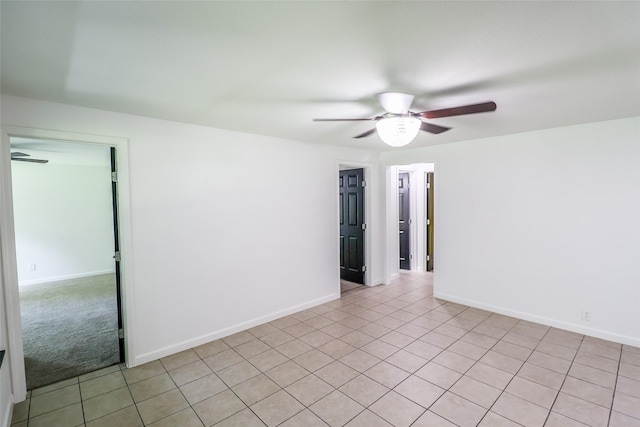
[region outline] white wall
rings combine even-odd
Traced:
[[[3,124],[8,125],[128,138],[131,232],[130,238],[133,264],[128,266],[132,281],[127,283],[132,297],[125,301],[134,329],[135,343],[129,347],[133,364],[143,363],[211,340],[250,326],[339,296],[338,195],[338,162],[378,165],[379,154],[367,151],[315,145],[273,138],[43,102],[2,95]],[[372,255],[379,272],[373,273],[372,280],[379,283],[383,280],[381,247],[373,246]],[[373,191],[371,204],[379,207],[378,191]],[[378,167],[372,169],[374,183],[379,181]],[[372,224],[373,229],[383,229],[380,224]],[[374,236],[371,241],[381,242],[380,236]]]
[[[12,162],[12,178],[18,274],[21,285],[114,272],[114,252],[110,165],[97,166],[47,163],[43,164]],[[35,264],[35,271],[29,271],[29,264]]]
[[[383,164],[392,165],[434,161],[436,173],[434,294],[438,297],[640,347],[640,187],[640,118],[630,118],[416,149],[383,153]],[[582,321],[582,309],[590,312],[591,321]]]

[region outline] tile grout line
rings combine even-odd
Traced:
[[[465,376],[466,372],[467,372],[479,363],[481,359],[483,357],[497,345],[508,333],[512,331],[519,322],[517,322],[503,334],[503,336],[494,343],[489,349],[487,349],[481,358],[475,361],[462,375],[459,379],[446,390],[445,393],[448,391],[466,400],[469,400],[461,396],[460,396],[450,391],[453,386]],[[479,425],[490,411],[505,391],[508,386],[515,377],[517,373],[518,372],[515,373],[509,381],[500,392],[500,393],[497,397],[494,402],[487,410],[479,420],[477,425]],[[491,315],[488,317],[475,327],[479,326],[491,317]],[[490,384],[487,384],[481,381],[479,381],[486,385],[491,386]],[[449,421],[455,424],[452,420],[447,420]],[[481,406],[474,402],[470,402],[477,404],[475,405]],[[518,424],[520,424],[516,422],[512,420],[510,420]],[[459,338],[456,342],[462,338],[463,337]],[[524,361],[522,366],[524,366]],[[507,373],[511,375],[508,371]],[[470,332],[469,330],[467,333]],[[490,366],[492,365],[487,365]],[[495,368],[498,369],[500,368]],[[507,371],[502,371],[505,372]]]
[[[546,424],[553,411],[552,411],[555,404],[560,394],[566,380],[569,375],[569,372],[574,362],[577,357],[583,342],[584,342],[584,336],[583,334],[578,346],[565,375],[560,385],[550,406],[546,418],[545,416],[545,421],[543,425]],[[550,327],[549,331],[552,329]],[[547,332],[545,336],[549,333]],[[578,422],[578,420],[573,420]],[[569,416],[568,418],[572,419]],[[564,416],[566,415],[560,414]]]
[[[271,396],[279,391],[287,391],[278,384],[274,382],[280,389],[280,390],[274,392],[256,402],[251,405],[247,405],[241,397],[237,395],[237,394],[224,380],[224,379],[219,377],[216,372],[212,369],[213,374],[217,376],[224,383],[228,390],[232,392],[245,406],[248,410],[252,412],[258,419],[266,425],[266,422],[260,418],[258,414],[250,407],[256,404],[261,401],[262,401]],[[241,384],[261,374],[266,376],[268,378],[273,381],[266,373],[261,370],[242,355],[235,351],[234,347],[228,347],[241,357],[249,364],[261,373],[244,381],[240,383],[235,385],[236,386]],[[219,423],[232,417],[243,411],[243,409],[227,417],[216,422],[214,425]],[[261,340],[248,330],[245,331],[254,337],[253,338],[263,342],[262,340]],[[282,354],[277,350],[273,347],[266,343],[265,344],[270,347],[270,349],[274,350],[280,354]],[[243,362],[238,362],[238,363],[231,365],[221,369],[222,370],[232,366],[236,365]],[[270,350],[265,350],[265,351],[257,354],[253,356],[256,356]],[[201,420],[202,424],[206,426],[203,420]],[[296,398],[287,393],[294,399]],[[284,332],[282,329],[278,328],[279,330]],[[298,414],[296,412],[292,417]],[[291,362],[293,360],[288,358]],[[226,343],[226,341],[225,344],[230,345]],[[276,367],[270,368],[272,369]],[[269,323],[271,322],[266,322]],[[243,344],[238,344],[241,345]],[[287,362],[282,362],[285,363]]]
[[[607,420],[607,426],[610,422],[610,419],[613,412],[613,402],[615,398],[617,381],[618,382],[620,362],[622,355],[623,344],[620,344],[620,354],[618,358],[618,365],[615,376],[614,383],[612,390],[611,407],[608,408],[598,403],[591,402],[586,400],[581,397],[572,395],[566,392],[566,394],[574,398],[582,400],[610,411]],[[595,367],[583,364],[575,361],[584,343],[588,341],[588,336],[582,335],[581,341],[575,356],[572,361],[570,368],[575,364],[587,367],[604,373],[613,374],[611,372]],[[571,377],[598,387],[609,388],[585,379],[573,377]],[[583,350],[585,353],[611,360],[614,360],[604,356],[600,356],[587,350]],[[562,386],[569,375],[568,371]],[[560,414],[568,418],[574,419],[566,415]],[[578,419],[574,421],[581,422]],[[561,390],[559,390],[558,395],[559,395]],[[591,345],[598,345],[594,343]]]
[[[86,426],[87,421],[86,418],[84,406],[84,400],[82,396],[82,389],[80,385],[80,376],[78,376],[78,390],[80,398],[80,404],[83,422],[84,425]]]
[[[162,357],[159,361],[165,372],[176,388],[176,389],[180,393],[187,403],[189,408],[191,408],[196,415],[200,420],[200,418],[186,398],[182,392],[182,391],[173,378],[169,372],[169,371],[163,362],[162,363]],[[147,426],[146,425],[145,421],[140,412],[138,405],[134,398],[128,383],[127,384],[132,400],[137,412],[139,417],[142,422],[143,426]],[[181,409],[160,419],[153,422],[152,424],[158,422],[171,416],[183,410]],[[154,378],[164,374],[160,374],[147,378]],[[152,397],[139,402],[141,403],[154,397]],[[172,390],[169,390],[160,394],[164,394]],[[199,357],[197,353],[195,354]],[[186,364],[182,366],[187,366]],[[146,380],[142,380],[141,382]]]
[[[617,365],[615,381],[614,380],[613,391],[611,401],[611,407],[609,412],[609,416],[607,420],[607,425],[608,427],[611,423],[611,418],[613,413],[614,403],[616,397],[617,391],[617,386],[618,380],[620,373],[620,369],[621,361],[624,349],[624,345],[621,345],[620,352]]]
[[[134,406],[135,408],[139,418],[141,421],[143,426],[145,426],[145,423],[143,417],[142,419],[142,414],[141,414],[137,404],[134,399],[133,407]],[[127,387],[129,388],[128,384]],[[133,395],[132,398],[133,400]]]
[[[442,334],[454,339],[456,340],[445,347],[434,346],[440,348],[440,351],[432,357],[423,365],[414,372],[413,373],[409,372],[409,377],[413,376],[417,371],[421,369],[428,364],[432,362],[446,369],[451,369],[433,360],[438,356],[444,352],[444,351],[449,349],[452,345],[459,341],[466,335],[474,329],[466,330],[464,335],[458,338],[452,337],[448,335]],[[466,398],[462,397],[451,391],[451,389],[460,379],[464,377],[466,372],[472,368],[475,364],[479,362],[479,359],[473,363],[464,373],[462,373],[461,377],[457,380],[449,387],[445,390],[443,394],[438,397],[433,403],[426,408],[418,403],[408,398],[406,398],[421,407],[425,409],[418,418],[428,411],[445,393],[449,392],[457,396],[466,400]],[[465,311],[466,311],[471,307],[467,307],[467,308],[448,319],[444,322],[436,321],[441,324],[439,325],[420,337],[415,339],[411,343],[404,347],[398,350],[398,352],[403,349],[415,342],[419,341],[424,342],[419,339],[427,335],[432,332],[441,333],[435,330],[443,325],[447,324],[449,321],[457,317]],[[421,316],[427,315],[426,314],[446,305],[448,302],[443,303],[445,304],[441,304],[436,307],[434,307],[430,310]],[[372,403],[370,406],[381,399],[395,389],[394,387],[387,392],[382,396]],[[485,321],[492,316],[488,316],[480,322],[475,325],[474,328],[485,322]],[[491,348],[487,349],[483,355],[485,354],[499,342],[499,339]],[[374,378],[367,377],[374,381],[376,381]],[[407,380],[406,379],[399,383],[398,385]],[[392,330],[397,330],[400,326],[399,327]],[[429,380],[425,380],[432,384]],[[412,321],[404,323],[407,324]],[[420,315],[415,318],[421,317]],[[435,386],[439,387],[436,383]],[[414,353],[409,352],[413,355]],[[471,342],[467,344],[472,344]],[[429,343],[427,344],[434,345]],[[459,354],[454,352],[452,353]],[[388,356],[391,357],[392,355]],[[450,325],[453,326],[455,325]],[[453,371],[456,372],[458,371]],[[422,377],[417,377],[420,378]],[[470,402],[473,403],[475,402]]]
[[[296,398],[289,393],[284,387],[281,387],[281,390],[285,391],[290,396],[301,404],[304,408],[304,409],[294,414],[290,417],[283,421],[283,423],[290,419],[294,417],[305,410],[308,410],[315,415],[322,419],[319,415],[320,414],[315,413],[310,407],[312,405],[308,406],[301,402]],[[352,353],[359,349],[359,348],[356,347],[354,350],[339,358],[334,358],[334,357],[330,355],[326,355],[330,357],[336,362],[336,361],[342,363],[340,360],[341,358],[347,356],[347,355]],[[333,385],[329,384],[333,389],[333,391],[317,401],[312,404],[314,404],[323,399],[323,398],[336,391],[340,392],[339,387],[334,387]],[[352,418],[347,421],[347,423],[349,422],[356,417],[366,410],[368,409],[368,407],[364,407],[365,406],[359,405],[363,407],[363,409],[363,410],[354,415]],[[361,372],[357,371],[356,369],[356,372],[358,372],[358,376],[363,375],[368,378],[372,380],[377,382],[376,380],[367,376],[364,372]],[[391,392],[394,389],[390,388],[389,390],[378,399],[376,401],[380,399],[384,396]],[[309,372],[309,374],[302,378],[297,381],[299,381],[309,376],[310,375],[314,375],[314,373],[313,372]],[[339,338],[332,337],[334,338],[334,340],[336,339],[346,344],[350,345],[352,344],[347,343]],[[287,357],[289,356],[283,355],[286,357],[291,361],[295,363],[296,363],[293,359],[289,358]],[[382,362],[384,360],[381,360],[378,362],[373,366],[376,366]],[[323,351],[318,349],[319,346],[317,347],[311,347],[321,352]],[[272,395],[276,393],[274,393],[270,395],[260,400],[263,400]],[[398,349],[397,351],[392,354],[395,354],[402,349]],[[345,396],[351,400],[353,400],[351,397],[347,396]],[[299,321],[300,323],[304,323],[306,324],[303,319],[303,321]],[[369,321],[368,320],[369,324],[374,323],[374,322]],[[360,318],[357,314],[353,315],[359,318]],[[360,329],[359,327],[358,329],[355,329],[352,331],[356,331]],[[369,405],[370,406],[374,404],[375,402],[375,401]],[[302,354],[305,354],[312,350],[310,350],[304,353]],[[408,323],[409,322],[404,322],[403,325]],[[315,328],[313,329],[320,330],[322,329]],[[278,351],[278,350],[272,347],[272,349]],[[376,304],[376,306],[382,304],[381,302],[380,304]],[[323,315],[319,315],[315,317],[318,317]],[[356,303],[352,303],[357,305],[359,305]],[[365,311],[369,309],[366,309],[362,311]],[[402,309],[400,309],[395,310],[398,311]],[[258,338],[254,336],[256,339],[260,339]],[[301,337],[299,337],[295,339],[299,339]],[[338,322],[333,322],[336,323],[340,323]],[[280,329],[283,331],[285,330]],[[323,352],[325,355],[326,353]],[[354,368],[349,367],[352,369]],[[370,309],[374,307],[369,308]],[[367,320],[365,319],[364,319],[362,320]],[[245,359],[246,360],[248,361],[249,360]],[[329,366],[327,365],[326,365],[324,366]],[[412,374],[410,373],[409,373],[410,375]],[[322,380],[321,377],[320,380]],[[250,406],[249,409],[251,409]],[[383,383],[382,385],[384,386]],[[360,307],[362,307],[361,305]],[[340,311],[342,311],[341,309]],[[362,312],[361,310],[360,312]],[[348,312],[347,314],[349,314]],[[330,318],[329,320],[331,320]],[[292,326],[294,326],[293,324]],[[310,333],[312,333],[311,331]],[[351,333],[350,331],[349,333]],[[250,361],[249,363],[251,363]],[[348,366],[347,364],[346,366]],[[321,367],[320,369],[322,369]],[[256,403],[258,403],[257,401]],[[386,419],[385,421],[387,421]],[[375,338],[374,339],[375,341]],[[257,367],[256,368],[257,370]],[[295,382],[294,383],[295,385]],[[386,386],[385,387],[386,389]],[[257,414],[256,415],[257,417]]]

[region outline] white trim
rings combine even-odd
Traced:
[[[139,365],[153,361],[186,350],[193,348],[253,327],[261,325],[270,321],[314,307],[340,298],[340,292],[338,292],[292,307],[263,316],[226,328],[192,339],[188,340],[147,353],[142,354],[135,358],[135,365]]]
[[[126,362],[127,366],[132,365],[135,352],[135,341],[134,330],[135,316],[133,282],[133,271],[131,233],[131,216],[129,186],[129,169],[128,160],[129,154],[128,139],[124,138],[45,129],[12,126],[2,124],[2,144],[0,148],[0,163],[3,167],[0,176],[0,233],[3,237],[2,242],[2,259],[4,274],[5,296],[7,308],[7,325],[13,389],[17,402],[26,399],[26,384],[20,313],[14,227],[13,202],[11,188],[10,145],[10,137],[15,136],[82,143],[104,145],[116,148],[118,169],[118,208],[121,261],[122,311],[124,325]]]
[[[7,336],[8,347],[6,356],[10,361],[11,388],[17,402],[26,399],[26,384],[21,320],[20,313],[18,281],[14,224],[10,156],[9,134],[3,131],[0,143],[0,162],[2,166],[0,174],[0,242],[2,246],[0,252],[1,256],[5,305]]]
[[[5,415],[2,421],[2,427],[8,427],[11,425],[12,419],[12,415],[14,403],[14,397],[13,395],[9,395],[4,413]]]
[[[399,251],[399,235],[398,231],[399,211],[398,179],[399,166],[395,165],[385,167],[385,188],[386,192],[385,197],[385,246],[385,260],[386,282],[388,285],[393,280],[398,277],[400,272],[398,255]]]
[[[372,195],[373,179],[372,164],[350,161],[342,161],[338,160],[336,164],[335,180],[335,184],[338,216],[336,222],[336,242],[339,256],[339,237],[340,236],[339,213],[340,202],[339,197],[339,172],[346,168],[359,169],[363,169],[363,176],[366,183],[364,190],[364,205],[365,217],[364,221],[367,226],[364,235],[365,266],[367,267],[364,276],[364,284],[367,286],[375,286],[372,273],[373,269],[373,233],[375,229],[375,225],[373,220],[372,203]],[[338,280],[338,295],[340,292],[340,280]],[[339,257],[336,264],[339,272]]]
[[[438,292],[434,290],[434,297],[440,299],[504,315],[541,324],[577,333],[632,346],[636,347],[640,347],[640,339],[624,335],[616,334],[601,330],[586,327],[572,323],[560,321],[550,318],[510,309],[504,307],[487,304],[472,300]]]
[[[115,272],[112,268],[111,270],[88,272],[80,273],[69,275],[53,277],[22,281],[19,281],[19,287],[45,283],[66,280],[74,279],[78,278],[89,277],[107,274],[111,274]]]

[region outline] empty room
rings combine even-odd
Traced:
[[[1,1],[0,6],[0,427],[75,426],[549,426],[640,426],[640,2],[202,1]]]

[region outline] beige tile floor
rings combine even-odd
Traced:
[[[625,346],[432,298],[431,274],[405,273],[388,286],[350,288],[342,298],[136,368],[113,367],[32,391],[27,400],[14,407],[12,427],[116,426],[304,426],[412,426],[417,427],[484,426],[640,426],[640,348]]]

